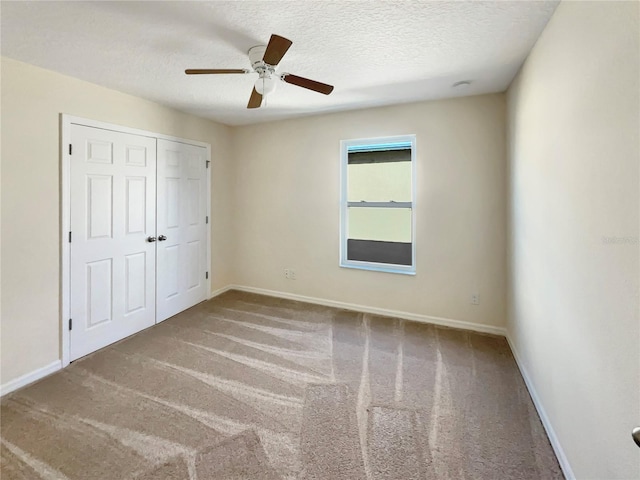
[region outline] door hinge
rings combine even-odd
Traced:
[[[72,320],[70,317],[68,325],[69,330],[72,330]]]
[[[205,277],[207,280],[209,276],[208,271],[207,271],[205,275]]]
[[[206,162],[206,168],[209,168],[210,161],[208,159]]]
[[[70,244],[72,241],[72,233],[70,230],[68,233],[68,240]]]
[[[206,216],[206,224],[208,224],[209,218],[210,217]]]
[[[69,144],[69,155],[73,154],[72,153],[72,144]]]

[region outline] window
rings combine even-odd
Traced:
[[[396,273],[415,274],[415,190],[414,186],[415,170],[415,135],[359,140],[341,141],[341,239],[340,266]]]

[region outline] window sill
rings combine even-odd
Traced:
[[[340,267],[361,270],[374,271],[378,272],[398,274],[416,276],[415,267],[401,267],[389,265],[388,266],[376,264],[372,264],[363,262],[348,261],[350,262],[340,262]]]

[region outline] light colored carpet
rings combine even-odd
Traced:
[[[502,338],[232,291],[180,314],[159,325],[76,362],[64,370],[2,400],[1,409],[1,479],[138,480],[275,479],[554,479],[563,477],[506,341]]]

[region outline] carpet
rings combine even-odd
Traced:
[[[563,476],[505,338],[234,291],[229,292],[192,308],[160,324],[77,361],[64,370],[3,398],[0,407],[1,479],[117,480],[292,479],[559,479]]]

